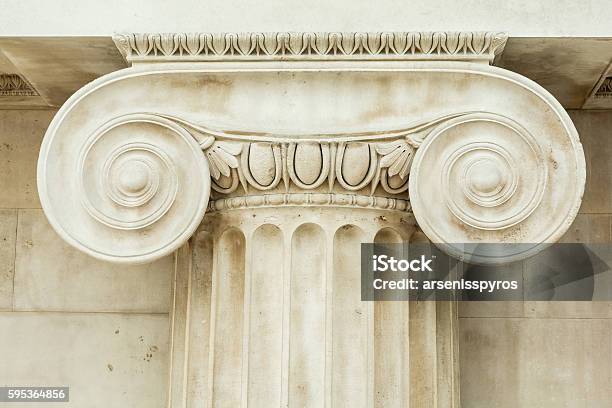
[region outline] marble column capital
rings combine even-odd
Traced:
[[[192,235],[206,213],[280,207],[323,207],[405,212],[414,217],[425,234],[436,243],[487,242],[553,242],[565,232],[579,209],[585,181],[585,161],[577,133],[565,110],[546,90],[521,75],[487,65],[503,47],[506,36],[485,33],[255,34],[244,35],[180,34],[124,35],[116,40],[132,67],[103,76],[75,93],[58,112],[43,141],[38,167],[38,185],[43,208],[55,230],[69,243],[97,258],[120,262],[147,262],[176,250]]]

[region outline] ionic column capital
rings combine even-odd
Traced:
[[[81,89],[62,106],[44,138],[39,161],[38,182],[42,205],[55,230],[72,245],[94,256],[111,261],[146,262],[174,251],[191,236],[207,212],[277,207],[365,208],[412,213],[427,236],[437,243],[485,242],[553,242],[568,228],[579,208],[585,180],[585,162],[576,130],[562,107],[546,90],[520,75],[476,62],[491,60],[503,46],[505,36],[485,33],[269,34],[245,35],[130,35],[117,38],[127,59],[139,65],[104,76]]]

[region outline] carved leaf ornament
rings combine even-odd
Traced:
[[[508,36],[504,33],[478,32],[310,32],[304,33],[290,32],[271,33],[158,33],[116,34],[113,39],[128,62],[143,59],[170,60],[179,57],[193,60],[228,59],[250,57],[259,59],[264,58],[300,58],[306,55],[310,58],[341,59],[357,56],[382,58],[389,57],[394,58],[435,57],[459,55],[473,59],[492,60],[504,47]]]
[[[373,196],[379,184],[389,194],[400,194],[408,190],[408,177],[415,152],[430,128],[445,120],[466,114],[458,113],[407,126],[402,129],[392,129],[373,132],[363,132],[356,136],[351,133],[329,134],[325,136],[316,134],[304,136],[309,142],[278,142],[289,139],[290,135],[272,134],[263,142],[259,131],[240,130],[232,132],[210,129],[201,124],[194,124],[184,119],[165,115],[158,116],[173,121],[190,133],[199,144],[206,157],[213,182],[212,188],[221,193],[232,194],[240,183],[246,193],[251,188],[262,192],[276,187],[283,179],[286,191],[292,183],[302,190],[314,190],[328,180],[328,188],[331,192],[336,182],[348,191],[359,191],[369,186],[369,194]]]

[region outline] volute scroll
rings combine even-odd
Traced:
[[[139,263],[148,262],[173,252],[188,239],[200,223],[207,207],[210,193],[210,178],[208,164],[198,144],[186,130],[176,123],[162,117],[148,114],[126,114],[106,122],[91,134],[51,135],[43,143],[39,165],[39,188],[44,211],[58,233],[69,243],[92,256],[103,260],[125,263]],[[48,167],[74,167],[65,178],[50,177],[53,173],[47,171]],[[51,162],[50,157],[54,152],[59,155]]]
[[[504,115],[481,112],[454,118],[441,124],[430,133],[416,153],[410,180],[410,195],[413,212],[424,233],[444,250],[456,257],[478,263],[494,264],[511,262],[529,257],[560,238],[569,226],[579,207],[584,186],[584,158],[579,142],[568,148],[568,141],[578,141],[572,125],[568,133],[532,133],[515,120]],[[505,244],[495,246],[477,244]]]

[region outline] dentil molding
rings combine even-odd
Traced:
[[[66,241],[93,256],[116,262],[146,262],[174,251],[190,237],[206,215],[281,207],[336,208],[339,213],[356,209],[399,212],[413,216],[427,237],[458,257],[462,250],[453,243],[474,242],[527,242],[537,244],[554,242],[566,231],[579,209],[585,181],[584,155],[575,128],[563,108],[546,90],[520,75],[478,62],[489,61],[503,46],[506,36],[486,33],[255,34],[168,34],[126,35],[115,38],[127,59],[140,64],[105,76],[83,87],[58,111],[43,140],[38,167],[38,184],[42,205],[53,227]],[[250,64],[247,60],[264,60],[273,58],[282,64]],[[528,253],[508,253],[503,260],[525,257]],[[330,60],[347,58],[348,64]]]

